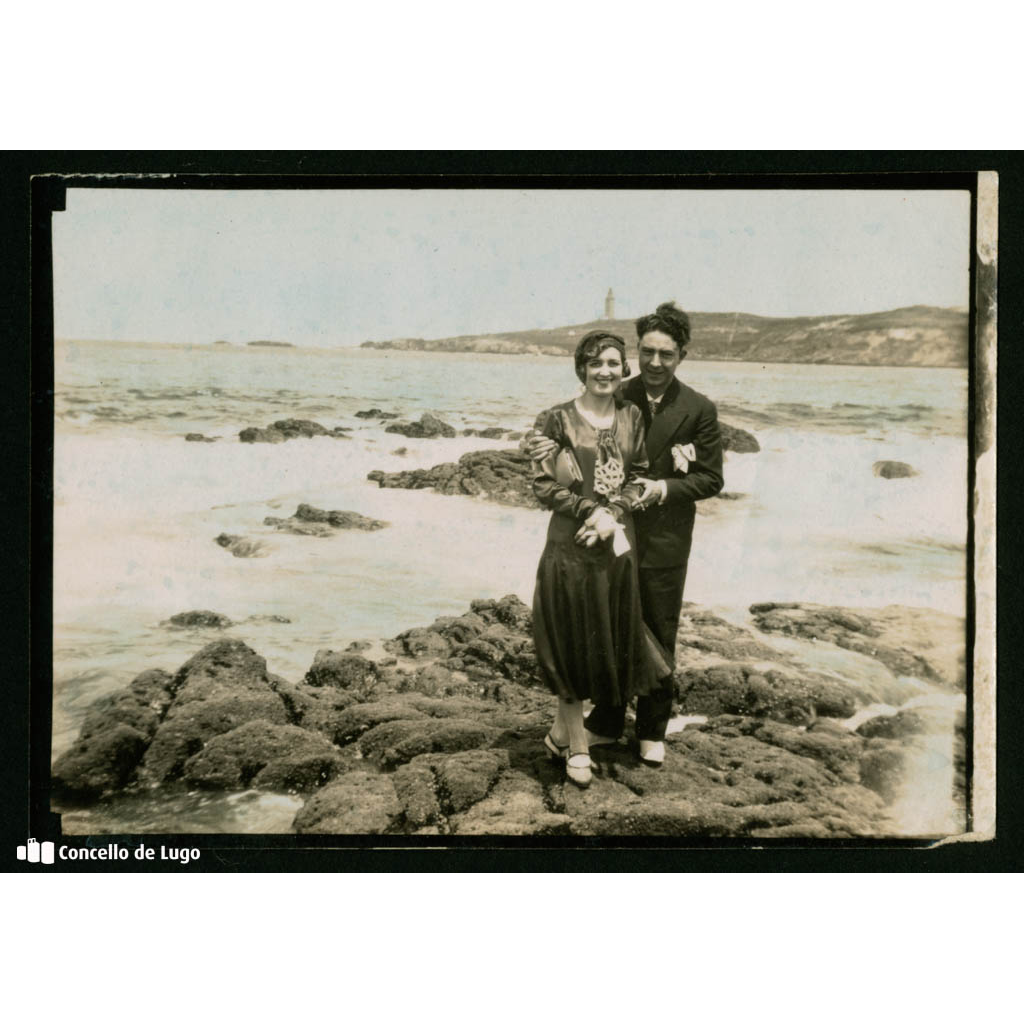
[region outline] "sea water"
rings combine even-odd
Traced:
[[[514,593],[529,603],[548,518],[542,511],[501,507],[476,498],[377,487],[366,475],[454,462],[465,451],[514,445],[473,437],[414,439],[384,431],[388,423],[354,416],[375,406],[410,420],[429,410],[456,427],[526,429],[537,412],[580,391],[570,360],[548,357],[147,343],[58,342],[55,353],[54,535],[54,757],[71,745],[88,704],[152,667],[174,670],[220,631],[171,629],[166,621],[177,612],[209,608],[235,621],[230,631],[266,658],[270,671],[298,681],[320,648],[342,649],[354,639],[375,640],[467,610],[471,599]],[[967,497],[966,370],[686,361],[677,375],[717,403],[722,421],[754,432],[761,452],[725,455],[725,491],[741,497],[700,503],[685,597],[741,621],[754,601],[794,600],[866,607],[906,604],[962,615],[965,607]],[[263,525],[265,516],[288,517],[301,503],[362,513],[390,524],[378,532],[340,531],[328,538],[287,535]],[[275,444],[240,444],[237,432],[288,417],[352,428],[348,439],[318,437]],[[269,829],[258,800],[235,801],[223,827],[236,831]],[[214,542],[221,532],[243,536],[258,544],[258,557],[238,558]],[[888,481],[871,472],[876,460],[907,461],[917,475]],[[210,444],[184,441],[190,431],[218,438]]]

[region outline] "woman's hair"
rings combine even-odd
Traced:
[[[597,356],[608,347],[615,348],[619,353],[622,361],[624,378],[630,376],[630,370],[626,360],[625,342],[620,336],[603,330],[595,330],[588,333],[582,337],[575,350],[574,359],[576,373],[579,379],[585,383],[586,379],[586,363]]]
[[[675,341],[681,353],[690,340],[690,321],[688,315],[676,306],[674,302],[667,302],[659,305],[654,313],[643,316],[635,322],[635,326],[638,338],[642,339],[644,335],[652,331],[660,331],[671,337]]]

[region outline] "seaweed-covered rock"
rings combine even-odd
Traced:
[[[58,793],[76,799],[94,799],[106,792],[118,790],[130,781],[147,747],[147,738],[137,730],[125,724],[117,723],[87,738],[81,739],[54,764],[51,775],[53,785]]]
[[[676,675],[676,696],[683,713],[716,715],[723,714],[752,715],[796,723],[807,723],[819,716],[849,718],[857,708],[855,693],[841,684],[822,676],[801,675],[780,665],[765,667],[755,664],[725,662],[705,668],[687,669]]]
[[[317,792],[296,815],[293,826],[299,834],[384,834],[397,828],[402,819],[402,809],[390,777],[360,772],[351,772]]]
[[[546,790],[541,780],[529,772],[512,768],[502,774],[484,798],[449,818],[449,826],[454,833],[460,835],[513,835],[522,836],[571,834],[572,818],[567,813],[555,813],[550,809]]]
[[[417,627],[403,632],[392,640],[385,641],[384,646],[386,650],[413,658],[443,658],[449,656],[450,650],[448,642],[440,633],[427,628]]]
[[[382,689],[380,671],[375,663],[355,652],[335,652],[331,650],[318,650],[315,655],[314,660],[304,679],[306,685],[314,688],[327,687],[351,692],[363,699],[370,699],[380,694]]]
[[[885,806],[880,797],[849,780],[854,770],[849,757],[841,757],[842,776],[818,759],[823,749],[809,743],[801,752],[788,749],[808,734],[795,727],[736,716],[724,716],[668,737],[669,756],[662,770],[654,772],[637,766],[634,757],[620,749],[597,748],[600,768],[644,800],[607,809],[603,821],[589,820],[594,833],[610,826],[627,834],[797,836],[832,838],[877,834],[885,828]],[[853,747],[862,742],[852,737]]]
[[[51,779],[56,793],[79,800],[90,800],[125,787],[134,779],[136,771],[173,698],[174,689],[171,676],[162,670],[149,670],[137,676],[125,690],[99,698],[89,707],[77,740],[53,765]]]
[[[290,720],[287,707],[274,688],[264,660],[240,640],[221,640],[207,645],[180,668],[170,682],[173,698],[146,752],[141,769],[147,781],[154,783],[166,782],[181,777],[188,759],[200,752],[209,740],[254,720],[264,720],[272,724],[285,725]]]
[[[294,769],[297,760],[312,757],[324,759],[323,764],[340,761],[332,744],[318,734],[290,725],[273,724],[258,720],[248,722],[231,731],[214,737],[206,743],[202,750],[187,761],[184,767],[184,778],[188,784],[210,789],[238,790],[247,788],[269,767],[289,758],[289,769]],[[272,781],[275,775],[271,772],[261,776],[263,784]]]
[[[464,811],[484,799],[502,773],[509,765],[509,755],[503,750],[469,750],[449,755],[434,753],[420,755],[395,769],[392,780],[408,825],[415,828],[431,824],[443,826],[448,818]]]
[[[677,635],[677,663],[689,667],[705,663],[712,664],[720,661],[773,660],[778,657],[777,652],[745,628],[733,624],[703,608],[687,603],[683,608]]]
[[[509,764],[509,755],[503,750],[468,750],[443,759],[436,769],[437,789],[441,805],[448,814],[461,812],[485,797],[502,772]]]
[[[352,742],[374,727],[385,722],[424,719],[431,717],[424,711],[418,709],[407,701],[395,698],[385,700],[353,705],[338,714],[334,721],[334,742],[342,745]]]
[[[384,722],[365,733],[358,743],[363,756],[385,768],[408,762],[420,754],[436,752],[457,752],[487,745],[497,734],[497,730],[469,719],[426,719],[411,721],[405,720]]]
[[[288,754],[268,763],[254,778],[252,784],[255,788],[292,793],[314,790],[341,776],[347,769],[348,763],[335,752],[316,752],[309,751]]]
[[[341,652],[319,651],[304,680],[293,684],[267,672],[265,661],[238,640],[209,644],[174,674],[145,672],[120,692],[103,698],[90,708],[75,746],[54,767],[57,794],[93,798],[144,782],[229,790],[255,787],[313,794],[295,820],[296,830],[327,834],[741,836],[756,838],[842,838],[891,835],[917,826],[916,779],[942,756],[950,806],[964,801],[965,743],[959,698],[937,692],[927,700],[927,684],[898,679],[884,662],[871,664],[858,654],[813,649],[820,636],[854,637],[926,657],[945,674],[955,664],[951,623],[914,609],[827,609],[795,603],[753,606],[788,638],[777,642],[693,605],[686,607],[679,633],[676,695],[683,711],[708,718],[667,736],[668,758],[657,772],[641,764],[631,734],[612,746],[594,747],[594,781],[586,792],[573,787],[542,745],[555,705],[548,691],[537,685],[528,607],[511,595],[473,602],[469,611],[405,632],[391,645],[402,659],[419,655],[414,665],[369,659],[363,643]],[[858,708],[905,702],[912,693],[914,706],[863,722],[855,733],[844,724]],[[900,700],[878,695],[891,684]]]
[[[420,757],[410,762],[399,766],[391,777],[394,788],[407,824],[413,828],[417,828],[441,822],[444,816],[436,792],[435,774],[429,763],[424,763]]]

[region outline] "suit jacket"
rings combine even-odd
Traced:
[[[625,384],[620,392],[622,398],[635,404],[643,415],[646,428],[646,445],[651,478],[667,480],[667,494],[665,502],[634,513],[640,568],[665,568],[679,566],[685,571],[689,555],[696,512],[695,502],[719,493],[724,483],[722,470],[723,456],[716,407],[708,398],[675,379],[670,383],[653,417],[642,380],[639,375]],[[685,473],[675,470],[672,446],[693,444],[696,456]]]

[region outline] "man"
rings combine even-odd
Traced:
[[[688,315],[671,303],[663,303],[654,313],[637,319],[639,375],[625,384],[619,395],[638,406],[644,417],[650,473],[640,498],[641,509],[635,512],[641,602],[645,622],[671,658],[674,653],[697,501],[719,493],[723,485],[721,440],[716,408],[709,399],[680,382],[675,375],[691,338]],[[657,692],[637,699],[636,732],[642,761],[651,767],[661,766],[665,756],[664,737],[673,701],[673,681],[670,675]],[[624,730],[626,708],[596,704],[586,721],[590,746],[616,742]],[[554,442],[536,435],[525,444],[532,458],[542,459],[555,450]]]

